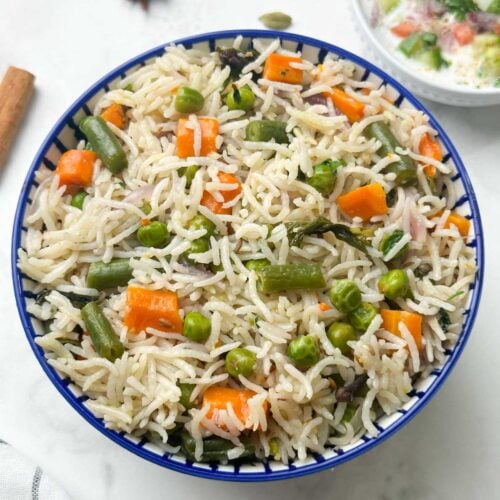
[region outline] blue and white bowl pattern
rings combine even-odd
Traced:
[[[37,186],[34,173],[43,166],[53,170],[61,154],[68,149],[73,148],[81,137],[77,125],[84,116],[89,115],[100,97],[110,89],[115,88],[123,78],[162,54],[166,44],[151,50],[127,62],[102,78],[81,96],[59,120],[38,151],[25,180],[19,200],[13,228],[12,251],[12,268],[15,296],[23,327],[36,357],[49,378],[69,404],[98,430],[121,446],[148,460],[173,470],[205,478],[236,481],[265,481],[295,477],[334,467],[363,453],[380,443],[399,429],[420,411],[441,386],[458,359],[470,334],[479,304],[483,279],[484,250],[480,215],[473,189],[463,164],[449,139],[439,125],[422,104],[408,91],[388,75],[367,61],[343,49],[312,38],[283,32],[256,30],[237,30],[210,33],[178,40],[172,43],[209,51],[221,46],[231,46],[236,36],[244,36],[243,45],[251,45],[254,38],[280,38],[284,49],[302,52],[303,59],[320,64],[328,54],[351,61],[357,66],[357,77],[374,82],[377,87],[384,85],[397,106],[420,109],[430,116],[430,123],[438,132],[445,156],[443,161],[454,166],[457,173],[453,178],[458,194],[455,210],[472,220],[472,233],[468,245],[474,249],[478,272],[476,280],[472,285],[462,333],[453,349],[447,350],[444,363],[433,370],[431,374],[417,382],[409,400],[398,412],[378,419],[375,424],[380,433],[375,437],[363,436],[358,442],[342,447],[333,447],[323,454],[311,453],[307,460],[286,465],[274,461],[256,462],[242,465],[191,463],[181,454],[166,453],[156,445],[131,435],[106,428],[102,419],[97,418],[86,406],[87,398],[80,389],[47,363],[43,350],[34,342],[35,336],[43,334],[42,324],[26,311],[26,299],[32,297],[35,283],[16,268],[17,250],[25,247],[26,228],[23,222]]]

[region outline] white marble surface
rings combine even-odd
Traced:
[[[126,59],[153,46],[175,38],[211,30],[260,27],[257,17],[264,12],[280,9],[294,16],[293,31],[321,38],[362,54],[362,44],[356,35],[347,12],[347,0],[285,1],[153,0],[149,15],[145,15],[138,6],[122,0],[0,0],[0,73],[11,63],[29,69],[37,75],[36,94],[0,183],[0,435],[38,463],[76,499],[190,498],[208,500],[282,498],[293,500],[309,497],[318,500],[336,498],[389,500],[499,498],[500,434],[498,430],[500,407],[498,393],[500,346],[498,295],[500,238],[497,222],[500,211],[500,107],[471,110],[428,104],[451,137],[468,167],[481,206],[487,242],[487,269],[483,302],[474,331],[461,360],[438,396],[404,429],[380,447],[338,469],[295,480],[258,485],[211,482],[174,473],[147,462],[122,449],[93,429],[65,402],[45,376],[27,344],[16,312],[10,278],[10,235],[15,206],[26,171],[43,138],[66,107],[97,78]]]

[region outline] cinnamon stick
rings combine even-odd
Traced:
[[[24,70],[11,66],[7,70],[0,85],[0,168],[2,168],[5,162],[12,143],[33,91],[34,75]]]

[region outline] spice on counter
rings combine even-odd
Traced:
[[[32,94],[33,88],[34,75],[24,70],[11,66],[7,70],[3,79],[0,85],[0,168],[2,168],[7,158],[8,153],[20,123]]]
[[[272,29],[277,29],[281,30],[289,28],[292,23],[292,17],[282,12],[271,12],[261,15],[259,19],[267,28]]]

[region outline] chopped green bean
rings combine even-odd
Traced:
[[[253,120],[246,127],[246,135],[245,140],[255,142],[268,142],[274,139],[275,142],[281,144],[286,144],[290,142],[286,130],[286,122],[267,120]]]
[[[195,386],[194,384],[184,383],[178,382],[177,385],[181,391],[181,395],[179,401],[183,405],[186,410],[188,410],[196,406],[196,403],[190,399]]]
[[[271,264],[269,260],[264,258],[265,259],[255,259],[249,260],[244,263],[245,266],[248,270],[257,272],[261,269]]]
[[[83,207],[84,201],[87,195],[88,194],[84,191],[79,191],[79,192],[72,196],[71,203],[70,201],[71,206],[72,206],[81,210],[83,209]]]
[[[130,268],[129,259],[114,259],[108,263],[100,262],[94,262],[90,264],[86,281],[88,287],[102,290],[119,286],[126,286],[133,276],[131,266]]]
[[[228,451],[234,448],[234,444],[230,441],[214,436],[203,439],[203,453],[198,462],[219,462],[229,460]],[[182,433],[182,442],[181,447],[188,460],[192,461],[196,461],[195,455],[196,443],[195,439],[187,432]],[[254,446],[248,438],[242,438],[241,440],[244,447],[244,450],[242,454],[238,456],[238,460],[245,458],[253,457],[255,452]]]
[[[264,293],[301,289],[316,289],[326,287],[326,283],[322,273],[321,268],[318,264],[287,264],[283,265],[271,265],[261,268],[257,273],[257,287],[259,292]]]
[[[90,336],[97,353],[112,362],[121,357],[124,352],[124,347],[118,336],[113,329],[110,323],[99,306],[97,302],[90,302],[82,308],[81,313],[86,329]]]
[[[104,164],[113,174],[117,174],[127,167],[127,157],[121,145],[116,137],[102,118],[97,116],[88,116],[81,120],[79,127],[81,131],[85,134],[92,147]]]
[[[390,154],[397,154],[395,149],[401,146],[393,134],[388,125],[380,121],[370,123],[365,129],[365,135],[369,138],[373,138],[379,141],[381,145],[377,152],[381,156],[386,156]],[[417,184],[416,166],[414,162],[409,156],[401,154],[399,160],[388,165],[383,171],[385,173],[394,173],[396,177],[395,181],[396,185],[405,187]]]

